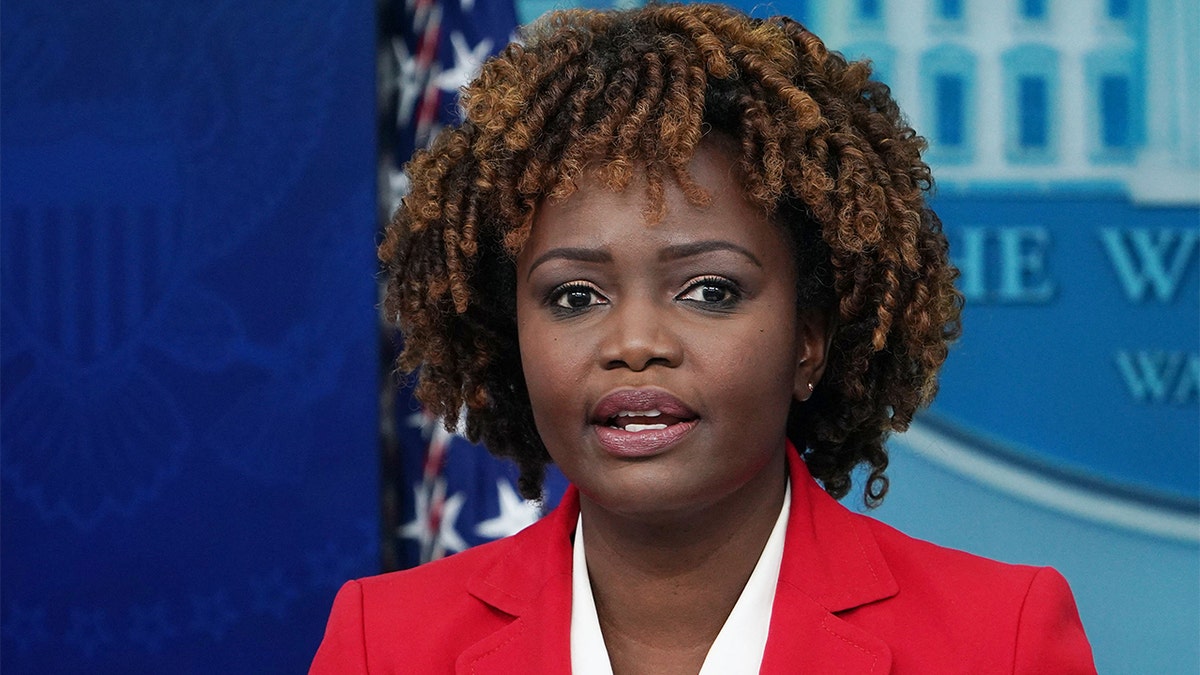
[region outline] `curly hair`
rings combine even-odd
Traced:
[[[827,492],[839,499],[851,488],[851,474],[860,463],[869,466],[863,500],[873,507],[888,489],[886,436],[908,428],[916,409],[932,400],[949,343],[960,335],[961,300],[939,220],[925,202],[933,177],[920,155],[926,143],[908,126],[886,86],[871,79],[869,62],[849,62],[796,21],[783,16],[760,20],[719,5],[663,4],[626,11],[567,11],[548,14],[523,32],[524,44],[511,44],[461,93],[466,121],[439,134],[429,150],[416,153],[407,167],[412,186],[387,228],[378,252],[389,277],[384,309],[406,337],[399,369],[420,371],[415,395],[450,428],[465,414],[467,437],[518,463],[522,495],[538,498],[549,456],[536,430],[521,365],[515,316],[515,261],[542,201],[566,199],[587,170],[613,190],[624,190],[638,168],[647,175],[647,219],[662,217],[665,180],[673,180],[696,205],[709,199],[686,169],[702,139],[714,132],[732,138],[742,192],[786,230],[798,261],[797,305],[827,311],[832,333],[824,378],[807,403],[793,403],[787,433]]]

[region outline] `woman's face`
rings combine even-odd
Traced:
[[[666,187],[666,218],[652,225],[645,222],[645,186],[637,180],[619,194],[588,178],[580,182],[578,191],[562,203],[543,205],[517,262],[517,314],[521,356],[537,429],[555,463],[589,500],[617,514],[656,517],[682,514],[782,478],[786,420],[792,397],[805,398],[823,362],[824,328],[798,319],[795,300],[796,269],[784,233],[742,197],[728,150],[705,140],[690,167],[695,179],[713,197],[710,207],[693,207],[671,180]]]

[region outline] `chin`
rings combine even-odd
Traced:
[[[623,476],[624,480],[577,483],[582,495],[606,511],[622,517],[649,522],[673,520],[681,516],[710,506],[724,497],[724,491],[699,484],[687,484],[680,481],[678,471],[673,469],[667,476],[652,471],[636,476]]]

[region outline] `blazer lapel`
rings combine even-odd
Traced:
[[[832,499],[811,477],[804,462],[789,442],[788,454],[792,496],[784,554],[772,612],[771,626],[761,671],[767,673],[802,671],[806,673],[887,673],[891,666],[891,653],[886,643],[836,615],[895,595],[899,589],[867,524]]]
[[[781,584],[777,590],[767,645],[761,666],[760,673],[851,674],[885,674],[891,670],[891,652],[884,642],[834,615],[798,588]]]
[[[554,512],[516,535],[508,555],[470,579],[467,588],[471,594],[498,612],[513,617],[511,622],[484,637],[460,654],[456,664],[456,673],[508,675],[512,673],[570,673],[570,638],[572,547],[571,538],[578,515],[578,492],[571,486]]]
[[[888,673],[892,664],[890,650],[884,642],[836,615],[895,595],[899,589],[867,525],[827,495],[812,478],[800,456],[789,443],[788,456],[793,495],[784,553],[761,672],[850,673]],[[516,535],[508,555],[489,568],[485,568],[468,582],[468,591],[497,612],[513,620],[465,649],[456,661],[456,672],[463,674],[570,673],[571,538],[578,515],[578,492],[571,486],[558,507],[546,517]]]

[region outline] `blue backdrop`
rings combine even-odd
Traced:
[[[422,475],[433,426],[404,397],[389,411],[405,453],[384,488],[398,506],[379,521],[378,346],[373,248],[377,218],[375,116],[379,101],[397,126],[420,126],[416,91],[436,93],[426,132],[453,117],[453,92],[470,63],[500,46],[508,32],[500,2],[450,2],[420,25],[436,42],[419,88],[403,64],[420,53],[420,36],[376,47],[375,2],[344,0],[199,3],[1,0],[0,101],[0,667],[10,672],[297,672],[312,657],[339,582],[379,570],[381,533],[391,563],[487,541],[530,521],[537,511],[504,488],[512,474],[453,437],[442,466]],[[1011,561],[1055,565],[1070,579],[1102,672],[1196,672],[1200,665],[1200,408],[1197,404],[1200,270],[1200,141],[1188,103],[1200,95],[1200,63],[1172,59],[1198,49],[1200,2],[982,2],[745,0],[746,10],[797,15],[836,48],[872,58],[919,130],[931,136],[939,209],[964,275],[965,337],[951,355],[935,410],[892,444],[892,494],[876,515],[922,538]],[[522,1],[515,18],[525,22],[551,5],[629,6],[637,0]],[[404,180],[393,170],[381,200],[389,204]],[[486,32],[466,22],[466,7],[489,18]],[[437,4],[396,2],[410,12]]]
[[[342,0],[192,3],[4,0],[0,33],[3,106],[0,118],[3,280],[0,457],[3,548],[0,577],[4,672],[302,672],[318,644],[333,593],[344,579],[378,571],[377,426],[378,342],[373,247],[376,223],[374,113],[374,2]]]

